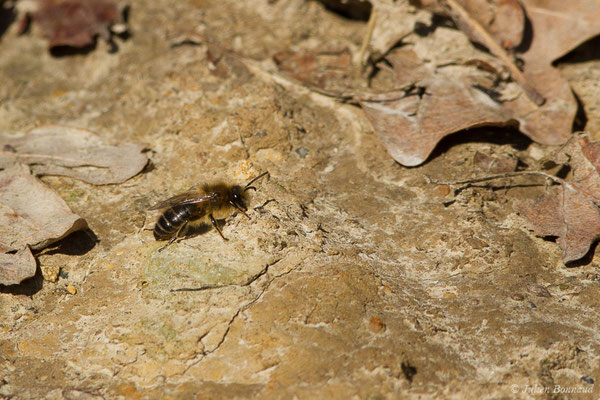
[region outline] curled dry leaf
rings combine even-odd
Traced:
[[[376,58],[386,53],[395,45],[404,38],[410,35],[419,26],[425,27],[430,26],[432,17],[431,13],[413,6],[407,1],[385,0],[371,0],[373,7],[371,13],[375,19],[372,34],[368,46],[372,55]],[[360,60],[362,63],[366,60]]]
[[[37,175],[59,175],[72,177],[90,183],[99,185],[121,183],[136,175],[144,168],[148,161],[147,157],[143,152],[144,146],[139,144],[123,143],[116,145],[108,144],[94,133],[85,129],[56,125],[52,125],[35,129],[23,136],[12,138],[0,135],[0,161],[0,165],[15,160],[23,164],[29,164],[33,173]]]
[[[551,63],[583,41],[600,33],[600,25],[592,23],[600,18],[600,3],[581,0],[567,3],[527,0],[522,3],[532,23],[533,38],[526,52],[518,56],[524,61],[522,74],[518,71],[519,77],[512,73],[516,68],[497,44],[516,44],[523,33],[523,27],[515,4],[511,1],[497,1],[496,12],[505,16],[491,19],[485,13],[480,0],[441,0],[418,2],[440,13],[447,12],[446,4],[461,4],[470,14],[452,15],[458,26],[463,27],[470,39],[483,44],[499,57],[495,60],[485,54],[474,55],[462,46],[450,46],[438,33],[447,30],[439,27],[425,38],[415,38],[414,45],[406,45],[406,50],[393,49],[385,59],[392,64],[397,86],[407,85],[407,78],[412,78],[415,86],[421,88],[422,96],[398,99],[385,103],[379,98],[376,102],[366,99],[360,103],[377,132],[394,158],[402,164],[412,166],[423,163],[441,138],[458,130],[483,125],[503,125],[517,123],[522,132],[538,143],[550,145],[563,144],[569,139],[577,105],[569,85]],[[465,66],[474,64],[473,60],[493,66],[495,70],[509,69],[514,82],[506,83],[498,72],[494,82],[482,85],[477,80],[482,71],[473,69],[461,75],[450,75],[445,71],[450,61]],[[512,32],[518,32],[511,40],[497,32]],[[403,60],[409,51],[414,51],[410,61]],[[448,61],[449,53],[461,56]],[[429,43],[428,51],[423,51],[422,43]]]
[[[557,237],[557,241],[563,253],[563,262],[569,262],[578,260],[585,256],[594,242],[600,238],[600,210],[598,206],[600,199],[600,142],[589,142],[588,137],[582,136],[573,141],[557,155],[557,159],[568,160],[572,170],[572,177],[559,186],[549,190],[534,200],[526,200],[515,205],[515,210],[521,214],[527,221],[528,227],[538,235]]]
[[[282,73],[300,82],[314,90],[335,97],[353,99],[363,97],[366,83],[358,72],[361,65],[365,65],[370,52],[372,58],[378,58],[389,50],[402,38],[411,34],[417,25],[425,26],[431,24],[431,13],[414,7],[406,1],[386,0],[370,0],[372,22],[368,24],[367,31],[372,27],[365,37],[369,52],[358,52],[352,55],[347,49],[331,48],[330,44],[315,47],[309,50],[283,51],[274,55],[273,59]],[[352,7],[352,3],[341,1],[344,8]]]
[[[365,99],[359,102],[377,133],[394,159],[403,165],[415,166],[424,162],[440,140],[449,134],[467,128],[486,125],[514,125],[519,117],[504,104],[506,99],[515,98],[514,92],[521,92],[515,83],[498,81],[495,73],[477,66],[481,64],[495,66],[494,58],[474,49],[460,32],[440,27],[431,34],[413,45],[408,45],[395,49],[388,54],[384,62],[392,67],[381,66],[382,72],[388,74],[387,82],[394,87],[412,88],[402,97],[389,101]],[[472,59],[481,61],[473,64]]]
[[[316,57],[316,53],[275,58],[281,71],[318,92],[360,105],[394,159],[403,165],[415,166],[424,162],[442,138],[459,130],[486,125],[500,126],[517,125],[522,132],[540,144],[557,145],[565,143],[570,138],[577,105],[568,83],[552,65],[553,61],[585,40],[600,33],[600,25],[594,23],[600,16],[600,3],[587,0],[578,0],[568,3],[537,0],[524,0],[521,4],[515,0],[417,0],[400,2],[372,0],[373,31],[368,34],[371,59],[380,60],[369,83],[357,80],[357,75],[349,73],[351,68],[340,68],[330,75]],[[464,33],[431,23],[431,15],[428,10],[452,17]],[[533,33],[532,40],[524,42],[525,15],[529,16]],[[513,56],[504,49],[526,50],[517,55],[523,62],[523,71],[516,67]],[[490,52],[481,51],[473,46],[469,39],[484,45]],[[353,56],[354,72],[358,61]]]
[[[36,9],[32,14],[32,20],[39,25],[43,34],[49,38],[49,44],[50,48],[58,46],[85,47],[94,43],[96,36],[101,36],[105,41],[110,41],[112,32],[120,33],[126,30],[122,16],[124,12],[112,2],[107,0],[40,0]]]
[[[600,3],[582,0],[567,3],[536,0],[524,0],[523,5],[532,25],[533,38],[526,52],[518,56],[524,61],[523,73],[516,72],[520,77],[511,74],[520,87],[502,85],[502,80],[498,80],[494,85],[483,87],[473,83],[476,73],[467,73],[462,77],[450,77],[440,70],[446,65],[422,52],[417,52],[420,60],[433,60],[416,62],[433,73],[433,77],[416,83],[425,94],[416,105],[414,99],[395,100],[385,104],[361,103],[373,125],[395,159],[402,164],[412,166],[422,163],[442,137],[457,130],[484,124],[501,125],[518,122],[520,130],[538,143],[552,145],[562,144],[569,139],[577,107],[575,99],[567,82],[550,63],[585,40],[600,33],[600,26],[594,23],[600,16]],[[497,44],[514,46],[523,34],[523,26],[514,1],[498,1],[496,11],[498,18],[493,18],[493,23],[485,23],[491,19],[483,13],[480,0],[457,1],[453,0],[423,1],[416,2],[439,13],[447,13],[448,5],[462,5],[469,13],[457,15],[450,13],[458,26],[463,28],[472,40],[483,44],[502,60],[505,68],[515,72],[515,68]],[[427,93],[430,97],[445,96],[448,103],[455,102],[464,106],[462,116],[454,105],[444,105],[443,110],[433,110],[432,104],[439,105],[444,102],[427,98]],[[395,62],[394,67],[396,76],[415,75],[414,67],[408,69],[401,63]],[[478,87],[487,95],[487,101],[473,95],[473,90]],[[461,91],[455,95],[448,95],[452,86]],[[413,114],[404,112],[408,104],[412,104]],[[447,82],[448,78],[462,80],[462,86],[457,82]],[[517,31],[511,40],[504,33]],[[445,49],[432,43],[431,49]],[[415,49],[421,39],[415,39]],[[464,56],[463,64],[470,61]]]
[[[525,0],[522,2],[532,26],[533,34],[532,40],[526,52],[518,55],[524,63],[523,73],[532,87],[534,87],[546,98],[546,102],[542,107],[534,108],[529,107],[521,101],[514,102],[513,108],[532,109],[528,115],[522,113],[521,130],[538,143],[554,145],[564,143],[569,138],[577,107],[577,103],[567,82],[557,69],[552,66],[552,62],[570,51],[580,44],[600,33],[600,26],[597,22],[600,17],[600,3],[595,1],[577,0],[567,2],[539,0]]]
[[[1,209],[0,218],[0,246],[4,251],[22,249],[25,245],[34,249],[41,249],[75,231],[86,227],[85,221],[77,215],[73,213],[60,196],[32,175],[27,166],[16,164],[0,172],[0,205]]]
[[[525,16],[524,11],[520,3],[516,0],[462,0],[458,2],[477,23],[493,36],[502,47],[507,48],[513,48],[517,46],[522,42],[525,25]],[[447,1],[443,0],[411,0],[411,3],[421,8],[430,10],[431,12],[449,17],[453,16]],[[472,40],[486,46],[486,41],[461,20],[455,21],[460,28],[468,34]]]
[[[515,210],[521,214],[528,222],[528,227],[538,235],[543,236],[558,237],[557,241],[563,253],[563,261],[567,263],[580,259],[586,255],[592,245],[600,236],[600,213],[597,206],[588,198],[568,185],[563,185],[540,196],[534,200],[528,200],[515,206]]]
[[[139,173],[147,163],[147,156],[141,152],[145,146],[127,143],[116,145],[107,144],[95,134],[84,129],[61,126],[48,126],[32,130],[29,134],[17,136],[0,135],[0,253],[4,253],[0,259],[0,284],[15,284],[35,273],[35,260],[26,255],[30,248],[35,250],[41,249],[73,232],[87,227],[86,222],[71,211],[61,197],[32,175],[62,175],[76,178],[94,184],[105,184],[120,183]],[[16,250],[20,251],[16,254],[6,254]]]
[[[35,275],[36,269],[36,261],[28,247],[26,247],[13,254],[6,254],[0,253],[0,284],[5,285],[12,285],[21,283],[22,281]]]
[[[524,62],[523,73],[528,80],[547,100],[543,106],[531,110],[530,114],[524,115],[520,129],[538,143],[554,145],[563,143],[568,140],[577,108],[576,101],[566,80],[557,69],[552,66],[552,62],[570,51],[580,44],[600,33],[600,26],[597,22],[600,18],[600,1],[576,0],[567,2],[538,0],[523,0],[523,5],[532,25],[533,35],[532,41],[527,51],[519,56]],[[527,107],[522,101],[516,101],[513,107]]]
[[[35,261],[28,248],[40,249],[67,236],[77,230],[84,229],[87,225],[84,220],[72,212],[61,197],[46,186],[31,174],[27,166],[16,163],[0,171],[0,250],[5,254],[0,254],[0,284],[15,284],[35,274]],[[6,252],[18,250],[17,254],[6,254]]]
[[[526,63],[533,64],[548,63],[566,54],[577,46],[600,34],[600,25],[598,21],[600,17],[600,2],[593,0],[572,0],[568,2],[543,0],[522,0],[528,17],[531,21],[533,32],[533,37],[530,47],[523,56]]]

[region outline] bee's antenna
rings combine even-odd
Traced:
[[[256,191],[256,188],[250,185],[262,177],[268,174],[270,172],[266,171],[254,178],[249,182],[247,184],[244,188],[244,192],[250,189],[252,189]]]

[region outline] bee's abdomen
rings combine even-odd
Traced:
[[[156,240],[166,240],[172,238],[186,221],[190,219],[195,207],[192,205],[180,205],[182,206],[177,206],[167,209],[159,218],[155,225],[153,233]]]

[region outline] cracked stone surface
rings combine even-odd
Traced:
[[[239,2],[205,0],[134,2],[130,17],[132,36],[113,54],[102,40],[92,52],[53,58],[46,50],[47,43],[34,32],[20,37],[12,27],[0,39],[0,130],[21,131],[53,122],[87,128],[108,139],[147,143],[153,166],[122,185],[94,186],[65,178],[43,178],[90,225],[90,231],[77,233],[37,255],[40,270],[35,278],[18,287],[0,287],[0,398],[34,399],[117,398],[425,398],[593,398],[599,395],[600,364],[599,307],[600,272],[597,255],[574,267],[564,267],[557,244],[534,237],[511,208],[515,200],[537,195],[544,187],[524,185],[492,189],[477,185],[455,193],[450,187],[427,184],[425,174],[445,181],[479,174],[472,161],[476,151],[515,156],[530,162],[552,150],[533,144],[513,130],[481,129],[447,138],[422,168],[402,168],[391,159],[359,109],[310,92],[270,73],[263,62],[277,52],[324,36],[335,46],[358,51],[367,23],[347,20],[327,11],[320,3],[292,0]],[[151,229],[159,213],[147,211],[153,204],[200,183],[221,180],[244,183],[266,169],[271,176],[258,182],[250,202],[249,219],[239,214],[227,218],[223,227],[226,243],[212,230],[179,242],[158,253],[163,244],[154,240]],[[588,61],[560,66],[584,104],[596,104],[600,63],[591,57]],[[533,392],[557,386],[589,391],[577,395]],[[217,44],[229,48],[215,65],[206,49]],[[600,126],[598,108],[590,107],[586,116],[590,127]]]

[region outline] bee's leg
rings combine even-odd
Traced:
[[[224,241],[227,241],[228,239],[224,237],[214,218],[212,214],[209,214],[209,217],[213,226],[217,231],[221,237]]]
[[[163,250],[173,243],[177,238],[175,235],[167,244],[159,248],[158,251],[159,252],[163,251]]]
[[[244,209],[243,209],[239,206],[233,202],[230,202],[230,205],[234,207],[236,209],[242,213],[249,219],[250,219],[249,215],[246,213]]]
[[[158,252],[160,252],[177,240],[183,238],[182,232],[183,233],[184,233],[188,224],[188,220],[186,220],[180,227],[176,233],[170,240],[166,245],[158,249]]]

